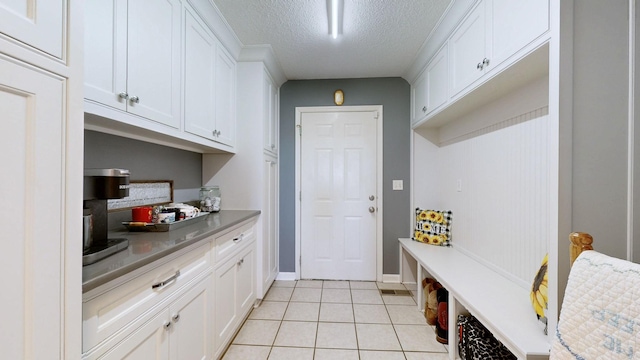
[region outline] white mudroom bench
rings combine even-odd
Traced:
[[[418,307],[422,311],[424,307],[424,301],[421,280],[427,276],[434,278],[442,284],[449,292],[448,314],[449,320],[449,359],[459,359],[457,347],[458,333],[456,323],[458,314],[470,314],[474,316],[519,359],[549,359],[550,343],[548,336],[544,334],[544,328],[537,319],[531,304],[528,290],[510,280],[452,247],[433,246],[417,242],[407,238],[400,238],[400,279],[406,283],[416,282],[418,298]]]

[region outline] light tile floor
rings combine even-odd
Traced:
[[[297,281],[276,281],[258,308],[253,309],[224,356],[224,360],[242,359],[261,360],[294,359],[298,360],[313,359],[396,360],[447,360],[446,347],[436,341],[434,328],[426,324],[425,318],[418,310],[414,296],[380,295],[379,289],[405,290],[404,285],[367,282],[301,280]]]

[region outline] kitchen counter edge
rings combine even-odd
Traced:
[[[176,230],[167,232],[124,232],[110,233],[110,236],[127,236],[130,241],[129,249],[111,256],[94,264],[83,267],[83,277],[82,290],[83,294],[88,292],[167,256],[205,240],[216,234],[255,217],[259,216],[261,212],[257,210],[221,210],[220,212],[210,214],[205,221]],[[145,241],[161,248],[145,256],[134,255],[130,250],[140,241]]]

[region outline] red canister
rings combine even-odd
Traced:
[[[132,221],[135,222],[141,222],[150,223],[152,222],[153,214],[153,207],[137,207],[132,209]]]

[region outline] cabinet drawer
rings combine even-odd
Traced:
[[[255,227],[255,221],[251,220],[240,225],[219,236],[216,236],[213,243],[216,263],[224,260],[233,254],[237,250],[238,250],[248,243],[256,238]]]
[[[155,311],[149,311],[169,297],[195,277],[211,268],[209,249],[210,245],[208,243],[177,258],[144,273],[93,298],[83,300],[83,352],[87,351],[114,334],[125,335],[133,331],[133,327],[128,326],[135,321],[145,321],[155,315]]]

